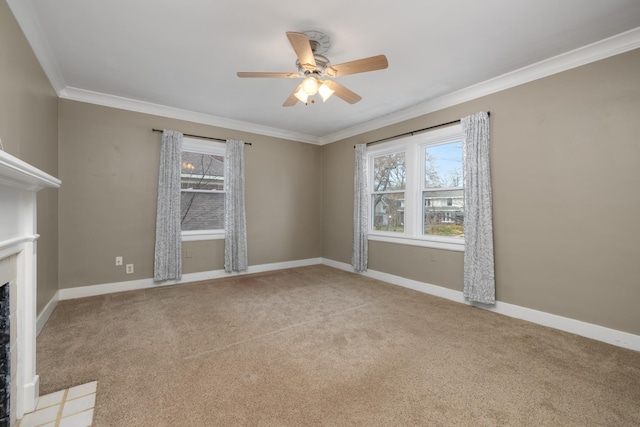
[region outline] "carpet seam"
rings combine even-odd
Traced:
[[[320,317],[303,322],[291,325],[250,338],[232,343],[223,346],[187,356],[184,357],[183,360],[192,360],[202,356],[226,350],[230,348],[271,336],[279,334],[279,333],[322,320]],[[373,304],[373,302],[368,302],[358,306],[352,307],[336,313],[331,313],[323,317],[333,317],[341,315],[351,311],[359,309]]]

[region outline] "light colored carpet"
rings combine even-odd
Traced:
[[[38,338],[37,369],[41,379],[41,395],[97,379],[98,386],[94,426],[446,426],[457,425],[640,426],[640,353],[488,312],[324,266],[312,266],[187,285],[157,288],[61,302]]]

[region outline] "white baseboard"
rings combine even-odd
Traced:
[[[38,336],[52,314],[58,304],[59,300],[59,291],[57,291],[41,312],[38,315],[36,321],[36,336]]]
[[[512,304],[497,301],[495,306],[489,306],[470,303],[464,299],[462,292],[401,277],[373,270],[369,270],[362,273],[357,273],[351,265],[328,259],[321,259],[324,265],[351,272],[383,281],[461,303],[471,305],[503,315],[527,321],[589,338],[636,351],[640,351],[640,336],[573,319]]]
[[[495,306],[478,305],[470,303],[464,299],[462,292],[374,270],[358,274],[457,302],[478,307],[489,311],[564,331],[636,351],[640,351],[640,336],[569,318],[516,305],[497,301]],[[248,271],[239,273],[227,273],[223,270],[218,270],[185,274],[180,281],[172,280],[160,283],[154,282],[152,278],[130,281],[95,285],[73,288],[60,289],[39,315],[37,321],[37,333],[39,333],[60,300],[80,298],[118,292],[208,280],[237,275],[249,274],[291,268],[322,264],[342,270],[356,273],[351,265],[324,258],[312,258],[303,260],[250,266]]]
[[[22,399],[17,401],[18,405],[16,409],[16,418],[19,419],[23,418],[24,414],[29,413],[35,411],[37,401],[39,397],[39,375],[33,375],[33,378],[30,378],[31,381],[28,382],[23,385],[21,390],[17,390],[17,392],[22,394]]]
[[[237,275],[251,274],[255,273],[320,264],[322,263],[322,258],[312,258],[308,259],[250,266],[246,272],[232,273],[228,273],[223,270],[215,270],[203,272],[184,274],[180,280],[169,280],[161,282],[156,282],[151,278],[129,281],[102,284],[71,288],[59,289],[59,300],[64,300],[88,297],[113,293],[187,283],[208,280]]]

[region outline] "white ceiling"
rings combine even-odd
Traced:
[[[315,143],[329,142],[435,109],[449,97],[509,73],[526,68],[530,80],[540,75],[539,68],[546,64],[548,74],[615,53],[640,46],[640,1],[636,0],[412,0],[325,0],[318,2],[247,0],[7,0],[59,96],[183,118],[235,129],[242,129]],[[280,106],[299,82],[291,79],[237,79],[236,71],[296,71],[294,53],[284,32],[318,30],[330,36],[331,48],[326,55],[335,64],[380,54],[388,56],[389,69],[341,77],[336,80],[364,98],[353,106],[335,97],[320,103],[285,108]],[[564,54],[614,36],[614,42],[600,43],[600,54],[582,48],[580,57]],[[559,55],[565,62],[544,61]]]

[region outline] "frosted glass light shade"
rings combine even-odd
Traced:
[[[311,96],[315,95],[318,91],[319,84],[319,80],[314,76],[308,76],[303,80],[302,85],[302,89],[307,95]]]
[[[295,92],[294,96],[300,101],[306,104],[307,102],[308,97],[307,92],[306,94],[304,90],[302,86],[298,91]]]
[[[327,99],[332,96],[335,91],[330,88],[325,84],[324,83],[317,89],[320,94],[323,100],[325,103]]]

